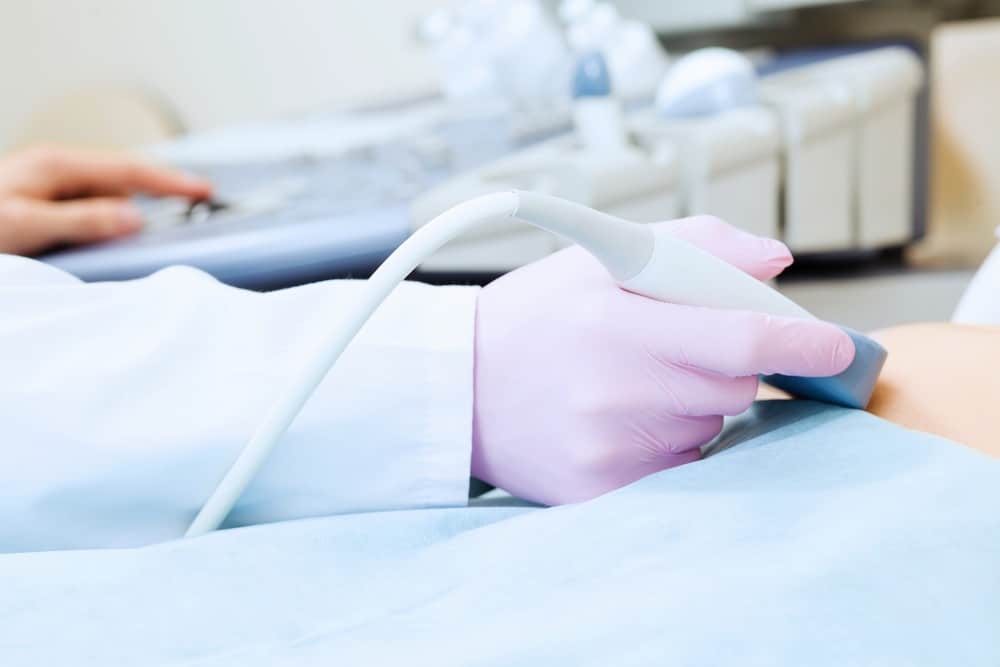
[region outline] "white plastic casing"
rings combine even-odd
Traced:
[[[822,61],[763,78],[760,87],[761,100],[775,108],[781,117],[786,156],[784,213],[785,239],[793,251],[826,251],[859,248],[875,248],[903,244],[913,237],[915,99],[923,80],[923,69],[917,56],[904,47],[887,47]]]
[[[577,139],[582,150],[601,152],[613,152],[623,150],[627,145],[627,140],[620,102],[615,97],[583,97],[573,101],[572,112]]]
[[[793,252],[825,252],[851,249],[855,244],[853,227],[852,146],[852,126],[855,111],[849,91],[845,85],[830,81],[816,80],[802,68],[762,79],[759,90],[761,101],[771,106],[777,113],[784,147],[783,180],[784,184],[782,207],[783,239]]]
[[[663,118],[653,110],[636,114],[629,124],[637,142],[653,150],[662,145],[675,146],[677,151],[680,207],[683,215],[712,214],[751,233],[771,238],[779,238],[778,211],[780,152],[781,140],[775,115],[771,110],[760,106],[748,106],[703,117],[681,118]]]
[[[667,71],[657,91],[655,106],[661,115],[675,118],[709,115],[753,103],[756,98],[756,75],[753,64],[744,54],[730,49],[715,47],[707,47],[688,53],[673,63]]]
[[[751,310],[783,317],[814,318],[809,312],[772,288],[730,264],[662,230],[654,233],[654,244],[651,257],[645,267],[636,275],[621,282],[622,287],[630,291],[659,300],[673,303],[725,309]]]
[[[904,47],[887,47],[871,51],[833,59],[816,66],[819,74],[844,81],[851,91],[856,114],[852,140],[857,208],[856,212],[857,242],[861,247],[872,248],[905,243],[913,236],[913,178],[916,96],[923,82],[922,66],[916,55]]]

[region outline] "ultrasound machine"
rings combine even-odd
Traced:
[[[196,266],[226,283],[247,288],[278,288],[331,277],[366,276],[412,232],[410,203],[422,192],[454,174],[564,129],[557,123],[509,132],[502,119],[494,115],[456,115],[435,102],[416,102],[388,110],[370,110],[212,131],[151,148],[150,156],[212,180],[216,191],[212,201],[192,203],[175,199],[137,199],[147,224],[141,233],[125,239],[53,252],[41,259],[88,281],[122,280],[141,277],[173,264]]]

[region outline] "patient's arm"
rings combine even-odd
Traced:
[[[1000,454],[1000,327],[964,325],[944,323],[925,323],[897,326],[871,334],[888,349],[889,355],[868,408],[870,412],[905,427],[939,435],[995,456]],[[757,398],[787,398],[787,394],[762,384]]]
[[[898,326],[873,334],[889,351],[889,356],[868,409],[873,413],[906,427],[937,434],[996,456],[1000,454],[1000,327],[930,323]]]

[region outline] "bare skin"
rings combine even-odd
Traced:
[[[874,336],[889,350],[890,354],[868,409],[871,412],[908,428],[937,434],[1000,458],[1000,367],[1000,327],[962,325],[946,323],[926,323],[895,327],[877,332]]]
[[[196,200],[209,198],[212,193],[211,183],[173,170],[154,166],[125,154],[47,146],[38,146],[21,150],[0,158],[0,253],[32,255],[56,245],[95,242],[133,233],[142,228],[141,214],[128,200],[129,195],[141,193],[157,196],[178,196]]]
[[[872,413],[907,428],[939,435],[996,457],[1000,454],[1000,327],[962,325],[947,323],[920,323],[887,328],[872,335],[889,350],[889,356],[867,410]],[[787,396],[763,385],[757,398],[782,398]]]

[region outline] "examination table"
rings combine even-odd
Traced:
[[[138,549],[0,555],[0,665],[29,665],[795,665],[1000,665],[1000,461],[936,437],[907,431],[870,415],[801,401],[759,402],[751,416],[732,422],[705,460],[658,474],[589,502],[545,510],[507,498],[477,500],[468,508],[336,516],[230,530]]]

